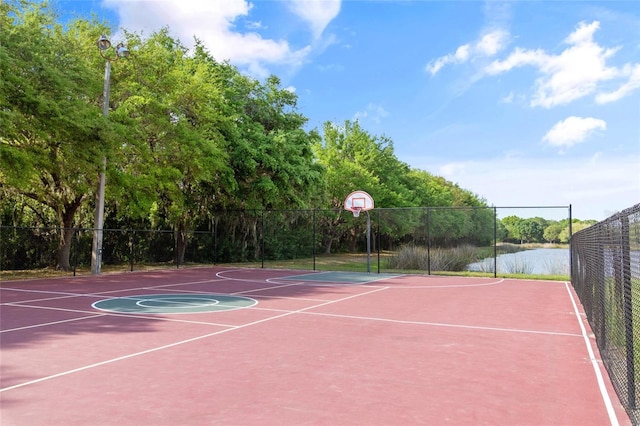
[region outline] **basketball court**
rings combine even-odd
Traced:
[[[563,282],[384,274],[224,268],[214,267],[53,279],[3,282],[0,286],[2,328],[0,334],[1,353],[0,418],[2,425],[355,425],[630,425],[609,380],[582,310],[569,283]]]

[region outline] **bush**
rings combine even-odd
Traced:
[[[530,274],[534,271],[534,266],[521,259],[518,259],[516,255],[511,259],[505,260],[503,265],[507,273],[512,274]]]
[[[390,269],[409,270],[427,270],[428,262],[428,252],[426,248],[421,246],[408,245],[402,247],[388,258],[388,266]]]
[[[402,247],[388,259],[388,266],[390,269],[411,270],[428,270],[429,262],[431,271],[464,271],[467,265],[474,262],[477,258],[478,249],[470,245],[464,245],[457,247],[445,249],[443,248],[432,248],[428,253],[427,247],[408,245]]]

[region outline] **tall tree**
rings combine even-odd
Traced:
[[[314,162],[312,144],[319,138],[316,132],[307,132],[302,128],[308,120],[297,111],[297,96],[292,92],[281,87],[280,79],[271,75],[264,83],[245,77],[235,78],[238,105],[241,109],[237,119],[243,124],[239,128],[239,137],[228,144],[230,159],[238,185],[237,198],[243,208],[297,208],[308,207],[316,187],[321,184],[322,168]]]
[[[109,139],[107,128],[96,105],[102,88],[99,76],[87,55],[88,43],[95,41],[104,28],[96,23],[91,25],[72,23],[64,27],[56,22],[56,17],[46,3],[38,4],[18,1],[0,3],[2,26],[0,33],[0,155],[1,166],[0,185],[31,199],[50,210],[57,226],[61,229],[57,262],[60,269],[69,269],[69,252],[76,213],[95,186],[101,159],[100,151]]]
[[[121,107],[112,115],[112,119],[128,126],[135,134],[131,144],[119,149],[118,173],[119,209],[129,216],[145,216],[152,214],[155,223],[174,228],[179,262],[183,261],[189,233],[199,219],[206,218],[228,186],[233,186],[224,136],[218,129],[234,117],[224,117],[220,107],[224,102],[218,83],[217,66],[198,44],[197,55],[192,55],[164,28],[144,40],[137,36],[129,35],[130,48],[136,52],[128,69],[130,74],[121,80],[116,96],[121,96]]]
[[[399,207],[411,205],[413,195],[410,188],[411,182],[409,178],[410,167],[396,158],[392,140],[388,138],[371,135],[356,122],[346,121],[340,125],[330,122],[325,123],[323,129],[323,140],[317,142],[314,147],[318,162],[326,168],[325,179],[326,183],[325,202],[334,209],[340,209],[346,196],[353,190],[364,190],[370,193],[379,207]],[[357,223],[350,227],[346,227],[340,212],[338,214],[325,216],[321,225],[326,229],[324,245],[325,252],[330,252],[333,242],[348,234],[351,247],[355,245],[356,239],[363,231],[362,224]],[[409,229],[411,220],[405,218],[394,222],[392,217],[385,221],[386,228],[381,232],[403,233],[402,229]]]
[[[528,243],[531,242],[538,242],[542,241],[544,231],[542,227],[539,222],[533,219],[525,219],[518,222],[517,227],[520,238]]]

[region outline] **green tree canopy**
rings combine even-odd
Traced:
[[[109,132],[97,106],[101,92],[101,82],[91,61],[85,53],[104,28],[96,23],[73,22],[64,27],[56,22],[56,17],[48,8],[46,3],[4,2],[0,4],[2,14],[2,30],[0,34],[0,154],[1,169],[0,183],[7,191],[22,195],[45,207],[58,227],[68,230],[60,235],[58,267],[69,269],[68,254],[75,215],[96,185],[102,149],[111,142]]]

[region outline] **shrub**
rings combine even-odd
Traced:
[[[426,248],[421,246],[408,245],[402,247],[388,258],[388,265],[390,269],[411,270],[427,270],[428,262],[428,252]]]
[[[409,270],[428,270],[429,260],[431,269],[437,271],[464,271],[467,265],[473,262],[477,259],[477,249],[470,245],[465,245],[448,249],[440,248],[432,248],[429,253],[426,247],[410,245],[402,247],[388,259],[388,267],[392,269]]]
[[[570,275],[570,268],[568,263],[560,260],[548,260],[548,259],[544,261],[546,270],[548,274],[553,275]]]
[[[531,265],[514,255],[511,259],[505,259],[503,266],[507,270],[504,272],[511,274],[531,274],[535,268]]]

